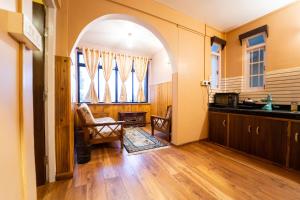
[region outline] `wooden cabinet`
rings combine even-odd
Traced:
[[[253,120],[254,120],[252,116],[232,115],[230,115],[229,130],[229,147],[248,153],[250,153],[251,138],[253,126]]]
[[[255,134],[257,137],[258,142],[257,143],[257,150],[255,155],[257,155],[264,158],[279,164],[285,165],[286,161],[287,144],[288,130],[288,121],[283,120],[266,118],[262,117],[258,117],[257,119],[256,117],[256,127]]]
[[[222,113],[210,112],[209,115],[209,137],[210,141],[217,143],[221,145],[226,145],[227,143],[227,130],[228,118],[228,114]]]
[[[292,122],[291,125],[291,129],[290,146],[290,152],[289,167],[298,170],[300,170],[300,133],[300,122]]]
[[[262,117],[251,115],[229,114],[224,113],[210,112],[209,117],[210,126],[209,131],[209,136],[210,140],[219,144],[226,145],[227,131],[228,129],[228,146],[235,149],[260,157],[282,165],[286,165],[288,129],[289,120]],[[297,161],[296,154],[300,153],[300,140],[299,144],[293,140],[294,147],[291,151],[291,165],[297,165],[293,159]],[[295,125],[293,138],[297,138],[300,131],[300,123]],[[298,162],[299,167],[300,169],[300,162]],[[227,126],[227,121],[229,122],[228,127]]]
[[[121,121],[125,121],[125,127],[134,127],[138,126],[142,127],[146,126],[146,112],[119,112],[118,115],[118,120]]]

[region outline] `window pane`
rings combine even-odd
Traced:
[[[251,79],[251,87],[258,87],[259,85],[259,77],[257,76],[252,76]]]
[[[253,52],[251,50],[250,55],[250,63],[253,63]]]
[[[260,67],[259,74],[264,74],[264,63],[262,63],[264,62],[260,63]]]
[[[86,63],[84,61],[83,54],[81,52],[79,55],[78,62],[82,64]]]
[[[248,39],[248,47],[254,46],[260,44],[264,43],[265,41],[264,36],[263,35],[259,35],[257,36],[256,36],[252,38]]]
[[[110,78],[108,82],[109,82],[109,84],[111,95],[111,100],[112,102],[116,102],[116,72],[115,74],[116,70],[113,70]]]
[[[103,69],[98,69],[99,75],[99,101],[102,102],[104,101],[104,97],[105,85],[105,80],[104,78]]]
[[[260,61],[264,61],[264,49],[260,49]]]
[[[211,62],[212,69],[211,80],[211,87],[213,88],[217,88],[219,83],[218,84],[219,80],[219,73],[218,75],[219,67],[219,57],[215,55],[212,55],[212,62],[211,60],[212,64]]]
[[[137,79],[135,71],[133,74],[134,78],[133,76],[134,82],[134,86],[133,84],[134,89],[133,93],[134,91],[134,102],[137,102],[137,96],[139,85],[138,79]]]
[[[252,66],[251,69],[251,75],[255,75],[259,74],[259,64],[252,64],[254,65],[250,65]]]
[[[98,70],[97,70],[94,80],[94,84],[97,96],[98,94]],[[99,96],[97,97],[99,98]],[[98,100],[99,100],[100,99],[98,99]]]
[[[219,53],[220,49],[220,45],[214,43],[211,48],[211,51],[215,53]]]
[[[79,83],[80,89],[79,87],[80,93],[79,91],[80,97],[80,102],[84,102],[87,101],[86,97],[89,87],[90,83],[90,79],[87,71],[85,67],[79,67],[80,78],[79,82],[81,83]]]
[[[253,62],[258,62],[259,60],[258,61],[259,57],[259,50],[257,50],[253,52]]]

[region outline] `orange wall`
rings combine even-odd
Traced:
[[[238,39],[238,36],[243,33],[253,29],[267,24],[269,27],[269,36],[266,41],[266,71],[270,71],[287,68],[296,67],[300,67],[300,22],[299,18],[300,8],[300,1],[289,6],[265,16],[231,31],[226,34],[227,39],[226,56],[226,77],[243,76],[242,67],[242,62],[243,64],[242,55],[243,54],[242,47]]]
[[[69,56],[82,29],[91,22],[99,17],[110,14],[121,14],[131,16],[126,18],[145,26],[151,30],[162,42],[167,50],[172,64],[173,82],[173,117],[173,144],[183,144],[189,142],[196,141],[207,137],[207,95],[206,88],[200,86],[200,82],[204,79],[209,77],[208,73],[204,74],[204,66],[207,71],[210,66],[205,61],[206,56],[204,44],[208,42],[205,38],[205,24],[182,14],[152,0],[145,0],[141,1],[137,0],[113,0],[109,1],[101,0],[90,0],[86,1],[76,0],[67,0],[62,2],[62,8],[58,11],[57,18],[57,49],[56,54],[62,56]],[[217,31],[211,29],[212,33]],[[194,98],[189,98],[192,94]],[[89,12],[82,12],[84,10]]]
[[[18,44],[3,30],[0,31],[0,53],[2,61],[0,65],[0,94],[2,94],[0,100],[0,128],[1,126],[0,135],[0,178],[0,199],[21,199],[22,195],[22,175],[21,166],[22,164],[21,159],[20,134],[19,113],[18,74],[19,72],[18,67],[19,63],[18,56],[19,56],[18,49]],[[10,10],[17,9],[13,5]],[[5,20],[1,15],[0,20]],[[2,7],[1,3],[0,7]]]
[[[172,81],[172,69],[169,57],[168,58],[167,52],[163,49],[161,49],[161,50],[155,53],[152,57],[151,65],[150,66],[149,81],[149,85],[154,85],[162,83],[164,83]]]
[[[0,101],[0,164],[0,199],[13,200],[25,199],[36,200],[35,166],[33,143],[33,119],[32,96],[32,52],[28,50],[10,37],[7,32],[7,28],[5,10],[16,12],[18,11],[24,13],[30,20],[32,13],[32,4],[31,0],[6,0],[0,2],[0,9],[5,9],[0,11],[0,53],[1,57],[0,72],[0,92],[1,96]]]

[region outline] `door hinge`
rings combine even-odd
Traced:
[[[49,161],[48,156],[45,156],[44,159],[44,164],[46,167],[49,163]]]

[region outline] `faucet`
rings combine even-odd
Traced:
[[[268,103],[261,109],[265,110],[272,111],[272,98],[271,94],[268,94],[266,101]]]

